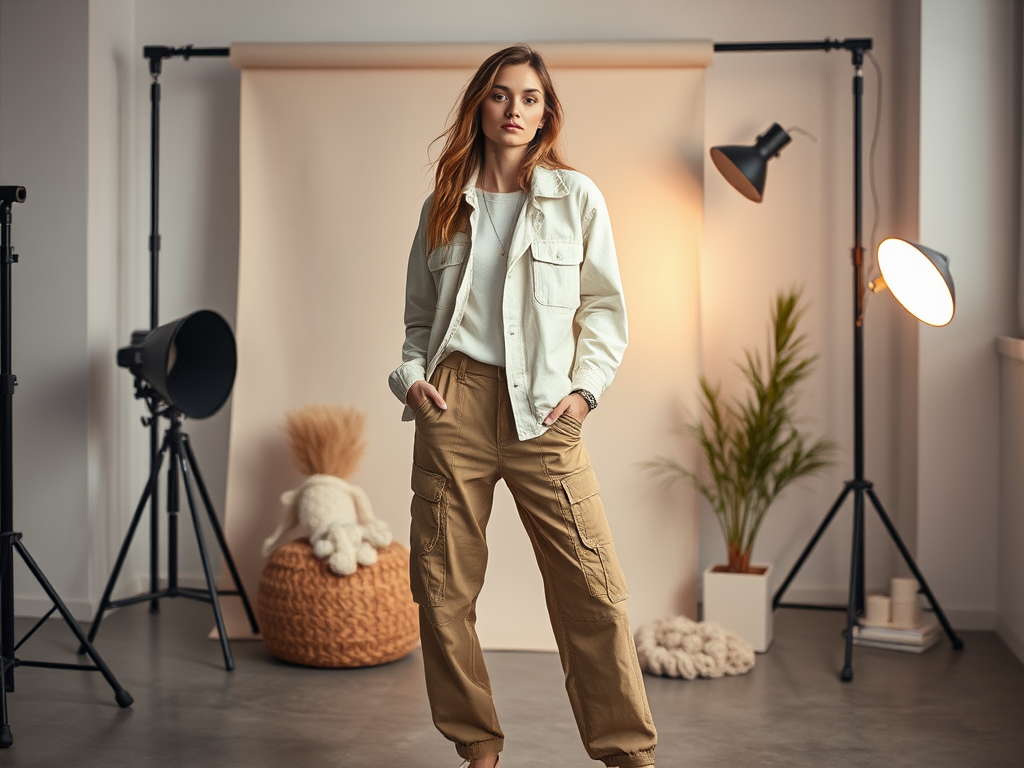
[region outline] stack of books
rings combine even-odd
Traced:
[[[927,619],[913,629],[898,628],[891,625],[873,625],[869,624],[855,625],[853,629],[853,641],[854,645],[913,653],[921,653],[936,644],[940,638],[940,626],[933,620]]]

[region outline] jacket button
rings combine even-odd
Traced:
[[[514,383],[514,388],[518,388],[519,386],[519,384],[518,383]]]

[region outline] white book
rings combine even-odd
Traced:
[[[854,626],[854,640],[859,639],[890,643],[898,643],[910,645],[919,645],[926,644],[939,635],[939,624],[930,621],[915,628],[907,629],[888,626],[862,625]]]
[[[858,646],[912,653],[921,653],[930,648],[939,642],[939,635],[935,633],[921,644],[911,644],[899,642],[890,642],[860,638],[854,637],[853,644]]]

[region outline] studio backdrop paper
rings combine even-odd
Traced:
[[[434,144],[476,65],[501,45],[246,45],[232,46],[232,60],[241,67],[241,220],[237,327],[239,366],[232,407],[225,524],[227,539],[253,602],[263,564],[259,546],[281,520],[280,494],[302,481],[290,461],[283,425],[286,412],[310,402],[342,403],[366,411],[368,451],[354,481],[366,489],[378,515],[390,524],[397,540],[407,544],[413,424],[400,422],[402,407],[387,388],[387,376],[401,361],[405,273],[409,249],[441,142]],[[699,368],[698,256],[701,242],[704,69],[711,57],[710,42],[665,44],[535,44],[545,54],[566,113],[564,143],[569,163],[595,180],[608,201],[629,313],[630,343],[617,379],[583,429],[630,589],[629,611],[634,625],[665,615],[696,612],[698,510],[694,494],[681,486],[667,491],[637,463],[681,448],[672,428],[693,412]],[[554,649],[538,568],[508,491],[500,486],[488,530],[490,554],[487,580],[478,608],[480,637],[487,648]],[[224,600],[230,636],[248,632],[236,599]]]

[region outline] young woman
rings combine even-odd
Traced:
[[[423,662],[434,723],[472,768],[495,767],[504,743],[474,622],[487,559],[486,529],[496,481],[505,480],[534,547],[573,711],[588,754],[606,765],[630,768],[654,765],[655,732],[625,610],[626,584],[615,554],[596,479],[581,438],[581,426],[613,379],[626,345],[626,315],[609,218],[603,198],[591,180],[567,167],[557,148],[563,114],[542,57],[526,45],[516,45],[488,57],[467,85],[436,169],[435,189],[424,205],[408,263],[403,364],[389,377],[390,388],[407,406],[403,419],[416,421],[411,508],[411,585],[420,613]]]

